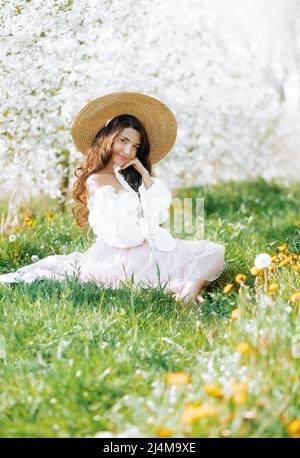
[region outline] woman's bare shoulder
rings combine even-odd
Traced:
[[[114,177],[113,176],[112,174],[108,173],[93,173],[87,178],[86,182],[89,183],[100,183],[100,184],[108,181],[112,182]]]
[[[94,173],[89,176],[86,181],[87,192],[90,198],[93,195],[98,188],[109,185],[114,187],[117,192],[118,190],[115,186],[115,182],[114,178],[111,174],[107,173]]]

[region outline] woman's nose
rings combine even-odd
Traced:
[[[125,145],[124,146],[124,152],[128,157],[130,154],[131,148],[131,144],[127,144]]]

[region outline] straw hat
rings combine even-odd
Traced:
[[[176,140],[177,130],[177,125],[175,116],[171,111],[164,103],[157,99],[141,93],[133,92],[115,92],[95,99],[86,104],[74,118],[71,130],[73,141],[78,150],[87,155],[92,141],[101,128],[117,115],[126,114],[134,115],[138,120],[142,122],[146,130],[150,144],[149,161],[153,164],[158,162],[168,154]]]

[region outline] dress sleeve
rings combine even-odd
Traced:
[[[172,199],[172,195],[165,182],[163,179],[156,177],[151,177],[153,183],[150,188],[146,189],[143,182],[139,187],[139,191],[141,199],[141,204],[144,212],[147,217],[155,220],[158,224],[164,223],[168,218],[169,214],[169,209]]]

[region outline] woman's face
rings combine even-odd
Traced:
[[[112,150],[113,154],[112,159],[113,163],[120,165],[122,165],[128,161],[136,157],[138,149],[140,145],[141,138],[140,133],[131,127],[128,127],[123,129],[123,130],[115,140],[112,145]]]

